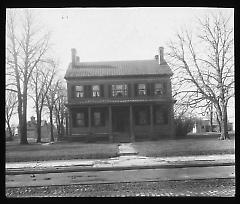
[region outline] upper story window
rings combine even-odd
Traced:
[[[137,88],[139,89],[137,91],[138,95],[147,95],[147,93],[146,84],[138,84]]]
[[[79,86],[75,86],[75,92],[76,90],[75,94],[76,92],[76,97],[79,98],[83,98],[84,96],[84,87],[82,86],[77,85]]]
[[[128,91],[127,84],[121,84],[119,85],[112,85],[112,96],[115,97],[121,97],[126,96],[128,95]]]
[[[92,88],[92,96],[95,97],[100,97],[100,86],[98,85],[93,85]]]
[[[163,83],[156,83],[154,87],[154,95],[163,95],[164,91]]]

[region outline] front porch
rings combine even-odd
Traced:
[[[67,137],[64,139],[71,140],[94,141],[104,140],[111,142],[130,142],[142,140],[148,140],[159,139],[164,137],[173,138],[173,118],[171,106],[168,104],[131,104],[125,105],[122,105],[89,106],[69,107],[69,129]]]

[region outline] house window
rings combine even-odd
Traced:
[[[167,124],[168,122],[168,112],[166,110],[158,109],[157,109],[155,113],[155,123],[158,124]]]
[[[155,83],[154,94],[157,95],[163,95],[163,84],[161,83],[157,83],[156,85]]]
[[[92,88],[92,96],[95,97],[100,97],[100,86],[98,85],[93,85]]]
[[[94,126],[100,126],[101,124],[101,113],[99,112],[94,112]]]
[[[146,85],[147,84],[138,84],[138,95],[146,95],[147,94]]]
[[[123,84],[119,85],[112,85],[112,96],[115,97],[120,97],[127,96],[128,93],[127,84]]]
[[[85,117],[83,116],[85,116],[83,112],[79,112],[81,113],[76,113],[76,126],[79,127],[84,127],[85,125]]]
[[[76,97],[79,98],[83,98],[84,96],[84,87],[82,86],[77,86],[75,87],[76,93]]]

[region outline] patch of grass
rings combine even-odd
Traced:
[[[235,139],[227,140],[219,140],[215,138],[208,138],[194,139],[190,138],[192,139],[172,140],[162,140],[151,142],[140,142],[134,143],[134,147],[139,153],[139,155],[157,157],[157,156],[161,157],[168,156],[177,156],[200,155],[207,155],[218,154],[235,153]]]
[[[113,157],[117,157],[118,148],[117,144],[108,144],[98,143],[94,144],[90,143],[86,144],[87,143],[80,143],[76,142],[72,143],[66,143],[57,143],[46,145],[39,144],[33,143],[28,145],[10,144],[6,144],[6,162],[35,161],[59,160],[70,159],[101,159]]]

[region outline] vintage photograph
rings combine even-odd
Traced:
[[[66,8],[6,8],[5,104],[5,196],[9,198],[30,197],[216,197],[235,197],[235,106],[234,59],[234,8],[200,7],[80,7]]]

